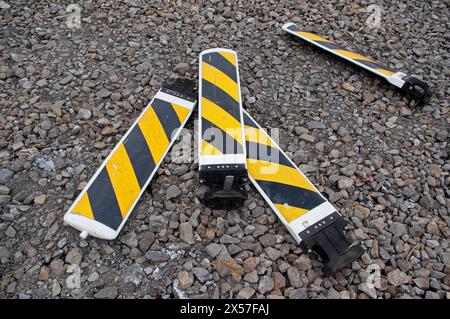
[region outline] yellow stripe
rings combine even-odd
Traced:
[[[304,214],[308,212],[308,210],[302,208],[298,208],[298,207],[280,204],[274,204],[277,209],[286,220],[286,221],[290,223],[292,221],[298,218]]]
[[[373,62],[376,62],[372,60],[357,53],[345,50],[334,50],[334,51],[343,55],[351,59],[358,60],[363,60]]]
[[[267,134],[261,130],[250,126],[245,125],[245,138],[247,142],[253,142],[255,143],[267,145],[272,147],[276,147],[274,143],[272,142]]]
[[[354,52],[346,50],[332,50],[343,55],[351,59],[368,61],[376,63],[376,61],[366,57]],[[307,38],[314,41],[323,41],[331,43],[335,43],[315,34],[307,32],[298,32],[296,33]],[[379,69],[374,69],[379,72],[389,76],[394,74],[396,73],[388,70],[377,68]]]
[[[376,69],[375,70],[383,74],[390,76],[396,73],[388,70],[378,68]]]
[[[376,63],[376,61],[366,57],[354,52],[346,50],[332,50],[343,55],[351,59],[368,61]],[[330,43],[335,43],[333,42],[313,33],[305,32],[297,32],[297,34],[305,37],[311,40],[316,41],[324,41]],[[381,73],[389,76],[394,74],[396,73],[388,70],[377,68],[379,69],[374,69]]]
[[[210,65],[205,62],[202,62],[202,78],[207,81],[218,87],[224,91],[229,95],[236,101],[239,102],[239,92],[237,83],[235,82],[224,73],[215,67]]]
[[[298,35],[303,36],[311,40],[316,41],[322,41],[326,42],[333,43],[333,42],[322,37],[318,35],[312,33],[306,32],[300,31],[302,32],[297,32]]]
[[[171,104],[179,119],[182,124],[186,118],[187,117],[189,113],[189,109],[186,108],[176,104],[172,103]]]
[[[128,211],[140,192],[140,187],[133,168],[125,148],[123,144],[120,145],[107,163],[106,165],[106,169],[110,178],[123,218],[125,218]]]
[[[256,180],[261,180],[286,184],[298,187],[312,191],[316,192],[312,184],[305,178],[294,168],[283,165],[276,163],[253,159],[247,159],[247,164],[250,175]]]
[[[220,54],[231,63],[236,67],[236,55],[234,53],[226,52],[219,52],[219,54]]]
[[[92,210],[87,192],[84,193],[84,194],[75,206],[72,211],[72,213],[81,215],[91,219],[94,219],[93,211]]]
[[[147,144],[150,150],[153,157],[155,163],[158,163],[168,146],[169,142],[165,133],[162,125],[158,117],[154,111],[150,106],[139,121],[138,124],[145,138]]]
[[[202,146],[201,144],[202,151],[202,155],[222,155],[223,153],[208,142],[204,140],[202,140]]]
[[[202,97],[202,117],[204,118],[218,127],[228,134],[241,144],[242,144],[242,130],[241,123],[223,109],[217,105],[206,98]]]
[[[342,54],[347,57],[351,59],[357,60],[361,60],[377,63],[377,62],[369,58],[363,56],[357,53],[345,50],[334,50],[334,51]],[[373,70],[375,70],[379,71],[379,72],[389,76],[394,74],[396,72],[393,72],[389,70],[378,68],[377,68]]]

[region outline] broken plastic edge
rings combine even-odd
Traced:
[[[410,105],[413,107],[417,107],[422,106],[430,101],[432,94],[431,90],[428,84],[412,76],[407,75],[407,76],[403,78],[404,83],[400,90],[404,93],[406,97],[410,99]]]
[[[358,259],[364,252],[363,248],[357,243],[353,243],[348,239],[344,233],[344,229],[348,223],[340,214],[334,212],[316,223],[310,226],[298,234],[301,239],[300,246],[304,249],[317,253],[321,258],[324,264],[322,269],[325,276],[330,276]]]
[[[86,239],[90,235],[99,238],[108,240],[112,240],[116,238],[119,232],[97,221],[77,214],[71,213],[64,215],[64,222],[74,228],[80,231],[80,239]]]

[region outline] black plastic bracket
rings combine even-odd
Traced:
[[[184,99],[193,102],[197,101],[197,95],[194,90],[195,82],[191,80],[182,78],[178,78],[172,82],[163,84],[161,91]]]
[[[203,196],[202,201],[204,205],[212,209],[224,209],[228,210],[235,209],[242,207],[247,197],[247,193],[243,187],[243,185],[247,180],[247,171],[244,164],[227,164],[225,165],[205,165],[200,167],[200,183],[208,186],[208,190]]]
[[[343,268],[354,261],[362,255],[364,251],[360,245],[356,243],[352,243],[344,234],[344,229],[347,224],[343,217],[336,212],[334,212],[316,223],[310,226],[303,231],[299,233],[301,239],[300,246],[304,249],[317,253],[321,258],[324,263],[323,270],[325,276],[329,276],[333,274],[337,271]]]
[[[428,103],[431,97],[432,93],[428,85],[424,82],[414,77],[408,75],[401,80],[406,81],[401,88],[401,90],[410,100],[410,106],[415,107],[419,106],[423,104]]]

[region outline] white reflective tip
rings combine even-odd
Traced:
[[[236,51],[235,51],[231,49],[223,48],[219,47],[217,48],[207,49],[201,52],[200,55],[201,56],[209,53],[218,52],[224,52],[231,53],[237,55]]]
[[[289,22],[287,23],[285,23],[282,27],[283,30],[286,31],[291,31],[287,29],[289,28],[289,27],[293,25],[295,25],[295,23]]]

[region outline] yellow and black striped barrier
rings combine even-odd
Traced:
[[[403,92],[411,101],[413,106],[417,106],[421,104],[426,103],[431,99],[431,92],[428,85],[424,82],[416,78],[395,70],[380,63],[372,59],[347,49],[346,48],[316,34],[302,30],[295,23],[285,23],[282,28],[284,31],[296,37],[304,40],[322,49],[342,58],[371,72],[383,78],[391,84],[395,86]]]
[[[240,99],[239,78],[237,64],[237,56],[234,51],[223,49],[213,49],[202,52],[200,59],[199,114],[200,118],[199,141],[199,169],[200,181],[210,186],[217,183],[214,195],[209,195],[210,203],[204,201],[206,205],[212,208],[236,208],[235,201],[241,201],[237,207],[242,205],[243,198],[233,193],[237,193],[232,187],[225,191],[227,176],[236,177],[236,170],[248,170],[248,177],[295,239],[305,250],[316,250],[325,262],[324,273],[328,276],[358,258],[364,252],[359,245],[351,243],[343,233],[346,222],[298,168],[270,137],[242,107]],[[246,158],[246,166],[240,161],[243,154]],[[222,202],[225,197],[228,204]]]
[[[242,206],[247,196],[242,186],[248,177],[298,243],[306,250],[315,250],[325,262],[324,273],[328,276],[358,258],[363,252],[361,247],[350,242],[343,233],[346,223],[336,210],[269,136],[242,107],[237,56],[235,52],[227,49],[213,49],[202,52],[200,56],[199,113],[199,173],[201,182],[211,188],[204,203],[210,208],[233,209]],[[196,99],[192,93],[193,83],[182,82],[161,89],[112,151],[65,214],[64,222],[81,231],[82,239],[89,235],[106,239],[115,239],[170,148],[181,131],[196,105]]]
[[[64,217],[65,222],[81,231],[83,237],[90,235],[106,239],[114,239],[120,231],[140,197],[152,179],[167,152],[178,136],[195,107],[196,101],[191,90],[184,88],[192,84],[180,81],[172,85],[160,89],[150,103],[115,147],[74,202]]]
[[[210,189],[203,198],[203,203],[207,206],[213,208],[236,208],[242,206],[247,196],[241,185],[246,179],[247,172],[246,168],[243,120],[241,95],[237,55],[233,50],[217,48],[204,51],[200,54],[199,78],[199,171],[201,183],[207,185]]]
[[[304,249],[314,251],[320,255],[325,264],[323,268],[324,274],[328,276],[357,259],[365,251],[357,244],[351,243],[343,233],[346,222],[336,210],[270,137],[244,109],[245,138],[247,145],[247,164],[250,180],[294,238]]]

